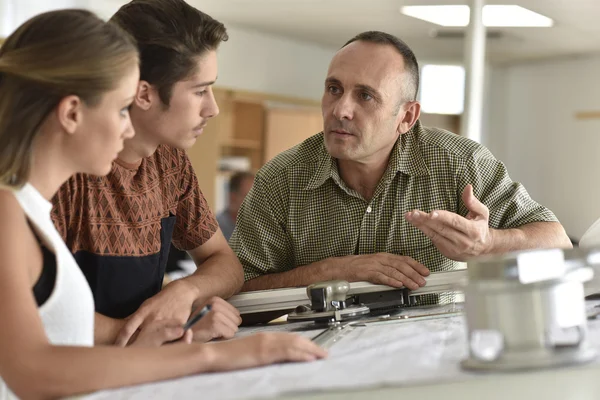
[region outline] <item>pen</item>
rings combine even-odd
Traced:
[[[183,326],[184,331],[186,331],[191,328],[191,327],[208,313],[211,309],[212,308],[210,304],[205,306],[204,306],[201,311],[197,314],[191,317],[190,318]]]

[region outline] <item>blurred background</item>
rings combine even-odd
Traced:
[[[214,91],[222,113],[210,123],[194,148],[189,152],[203,191],[215,212],[225,210],[228,200],[228,181],[234,170],[255,171],[277,154],[322,130],[322,119],[319,105],[328,64],[335,51],[357,33],[368,30],[382,30],[396,35],[413,47],[421,67],[422,83],[420,97],[425,112],[422,118],[423,124],[445,128],[460,135],[465,106],[465,25],[469,24],[469,2],[443,0],[187,0],[194,6],[226,24],[231,38],[219,50],[219,78]],[[483,23],[487,25],[484,68],[477,73],[483,78],[483,109],[480,128],[469,137],[484,144],[507,166],[512,178],[523,183],[534,199],[553,210],[575,241],[600,215],[600,87],[600,9],[600,0],[510,0],[484,2]],[[27,18],[44,11],[60,8],[87,8],[108,19],[126,0],[0,0],[0,36],[5,37]],[[413,7],[434,4],[456,7],[436,8]],[[514,7],[491,7],[508,3]]]

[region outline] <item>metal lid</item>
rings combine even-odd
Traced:
[[[574,248],[576,249],[546,249],[519,251],[500,255],[489,255],[471,259],[467,264],[469,283],[494,280],[505,281],[517,281],[523,284],[534,283],[564,278],[572,273],[581,274],[582,281],[591,279],[592,270],[582,268],[590,265],[590,257],[599,252],[587,249]]]

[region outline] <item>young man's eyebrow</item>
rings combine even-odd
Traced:
[[[203,82],[193,85],[192,88],[196,88],[200,87],[209,86],[213,85],[216,81],[216,79],[212,81]]]

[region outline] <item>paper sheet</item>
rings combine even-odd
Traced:
[[[274,397],[286,393],[315,391],[391,385],[397,386],[446,380],[458,380],[473,379],[476,375],[461,370],[458,362],[467,357],[466,329],[463,315],[449,318],[432,319],[407,323],[386,324],[356,328],[330,349],[328,359],[311,363],[283,364],[236,372],[206,374],[158,383],[117,390],[101,392],[88,397],[93,400],[116,399],[165,399],[169,398],[186,399],[249,399]],[[243,328],[240,333],[241,337],[262,330],[292,331],[307,327],[294,324],[271,327]],[[593,320],[589,322],[590,335],[594,346],[600,349],[600,320]],[[320,332],[313,330],[299,330],[302,335],[313,336]]]

